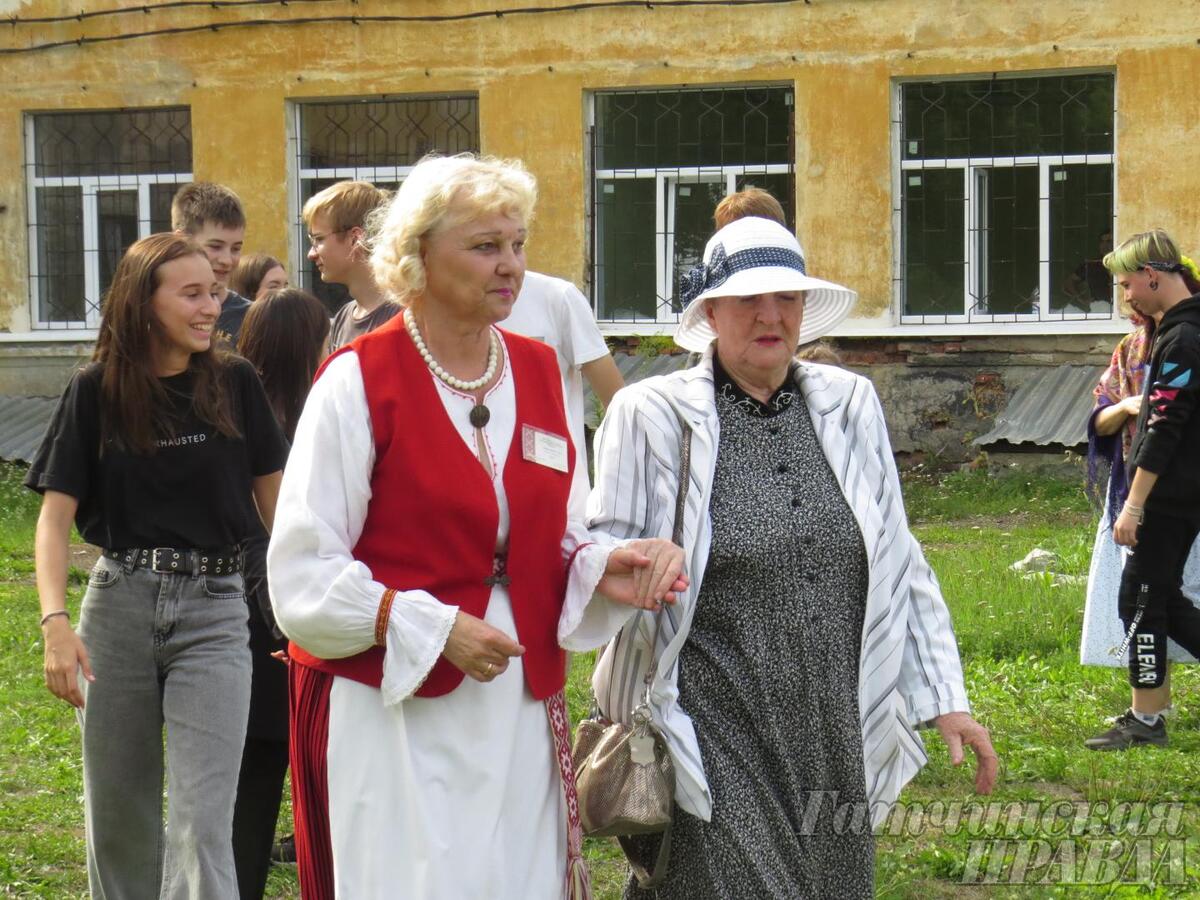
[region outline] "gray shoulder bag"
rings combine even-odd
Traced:
[[[663,618],[661,607],[655,614],[656,622],[641,696],[627,718],[628,725],[603,717],[594,701],[591,716],[579,723],[572,752],[583,832],[590,836],[616,836],[642,888],[660,885],[666,874],[671,844],[671,830],[675,788],[675,768],[662,735],[651,719],[650,694]],[[680,469],[672,541],[682,547],[684,513],[690,469],[691,427],[684,421],[681,434]],[[651,872],[633,858],[628,836],[662,833],[658,857]]]

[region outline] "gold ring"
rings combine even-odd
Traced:
[[[488,661],[487,668],[485,673],[489,678],[493,673],[495,668],[494,663]]]

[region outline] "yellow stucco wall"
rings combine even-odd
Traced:
[[[1185,248],[1200,246],[1195,200],[1200,186],[1200,118],[1190,112],[1200,75],[1200,46],[1178,27],[1179,5],[1169,0],[1144,0],[1134,8],[1118,0],[818,0],[747,7],[626,8],[497,17],[442,23],[281,24],[308,16],[439,15],[516,6],[511,0],[375,0],[129,13],[54,24],[21,24],[28,17],[74,14],[77,0],[0,1],[0,14],[19,21],[0,30],[0,48],[15,49],[51,41],[267,19],[275,23],[0,56],[0,241],[7,251],[0,272],[0,331],[26,331],[29,320],[22,114],[32,111],[184,104],[191,106],[195,175],[233,186],[247,204],[247,248],[295,258],[289,216],[287,100],[451,91],[478,93],[482,150],[523,159],[540,180],[543,191],[530,252],[531,266],[583,282],[586,262],[584,95],[594,89],[659,85],[785,83],[795,86],[797,225],[814,273],[854,285],[861,293],[858,317],[880,316],[890,308],[892,268],[891,94],[896,78],[1095,67],[1117,72],[1118,233],[1160,224],[1174,231]],[[93,0],[89,9],[143,6],[124,0]]]

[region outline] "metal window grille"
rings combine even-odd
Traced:
[[[680,275],[702,260],[704,247],[713,230],[712,213],[725,195],[754,185],[770,191],[781,202],[794,228],[794,128],[793,92],[785,86],[683,88],[598,92],[592,96],[592,119],[589,136],[592,176],[590,210],[591,286],[597,318],[601,321],[661,324],[677,323],[681,309],[676,289]]]
[[[1115,91],[1112,73],[1089,73],[1048,76],[912,82],[898,85],[893,126],[898,142],[893,214],[899,245],[894,280],[901,322],[917,324],[1048,322],[1112,318],[1115,314],[1113,283],[1099,260],[1112,244],[1115,205],[1114,160]]]
[[[296,103],[292,137],[297,175],[297,200],[295,226],[299,251],[297,265],[303,287],[315,293],[332,313],[351,298],[345,286],[323,282],[307,257],[307,234],[300,212],[309,198],[340,180],[364,180],[386,189],[395,190],[421,158],[434,151],[448,155],[479,151],[478,99],[473,94],[308,102]]]
[[[30,290],[33,327],[40,329],[95,328],[99,323],[102,297],[110,284],[115,267],[130,244],[154,232],[170,230],[170,203],[178,184],[192,180],[192,141],[189,109],[167,108],[30,114],[24,118],[25,164],[29,209]]]

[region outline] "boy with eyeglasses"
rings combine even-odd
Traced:
[[[345,285],[352,298],[334,315],[330,335],[330,353],[388,321],[400,311],[399,305],[386,299],[375,282],[369,263],[369,252],[364,244],[367,216],[387,202],[390,193],[364,181],[346,181],[334,184],[311,197],[304,206],[302,216],[308,231],[310,247],[308,255],[325,283]]]

